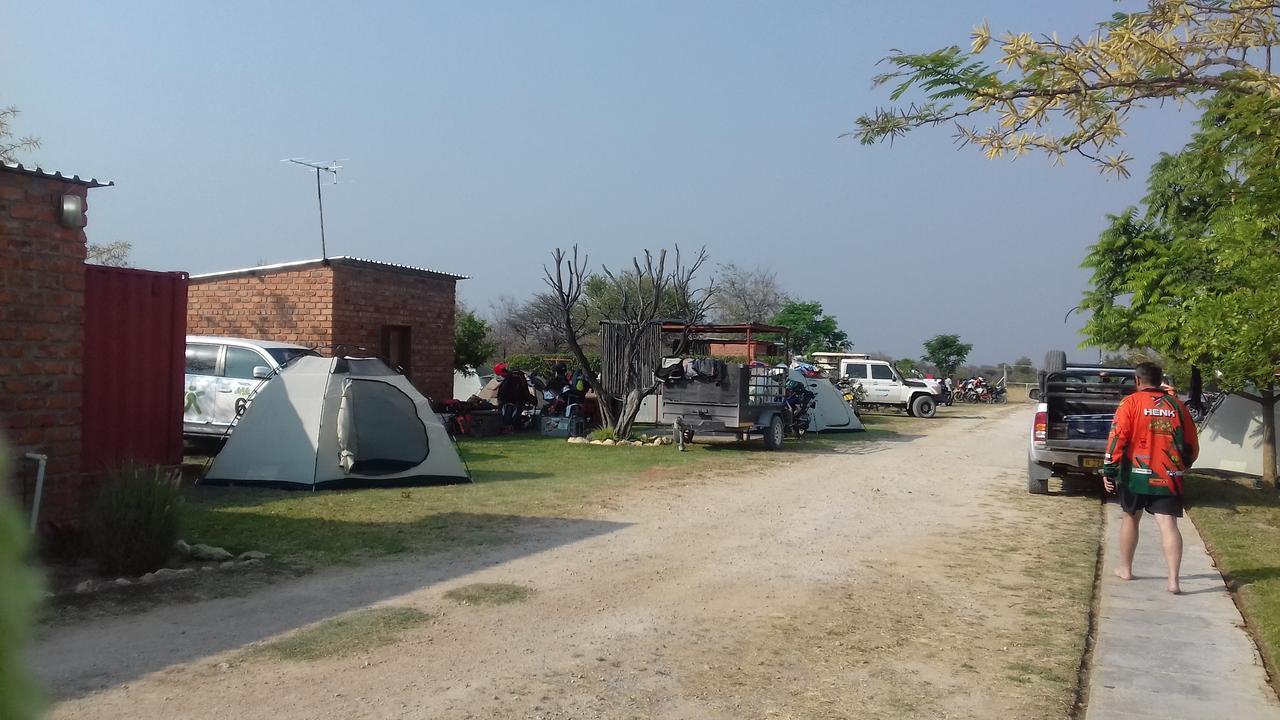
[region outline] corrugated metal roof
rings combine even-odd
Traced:
[[[101,182],[95,178],[83,179],[77,175],[68,176],[56,171],[48,171],[38,167],[27,167],[19,163],[0,162],[0,170],[36,177],[63,181],[81,185],[92,188],[101,187],[110,187],[116,184],[112,181]]]
[[[471,279],[470,276],[454,274],[422,267],[385,262],[350,256],[327,257],[328,264],[333,264],[399,270],[457,280]],[[243,274],[253,274],[280,271],[291,271],[324,264],[326,259],[317,258],[308,260],[296,261],[216,272],[191,275],[192,280],[201,280],[228,277]]]

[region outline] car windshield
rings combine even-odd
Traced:
[[[318,353],[312,350],[303,348],[266,348],[267,352],[271,355],[280,366],[284,366],[294,359],[301,356],[318,356]]]

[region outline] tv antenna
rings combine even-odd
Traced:
[[[343,168],[339,163],[346,159],[327,161],[310,161],[300,158],[288,158],[281,161],[304,167],[313,170],[315,174],[320,223],[320,231],[322,251],[322,260],[327,261],[327,253],[325,239],[321,174],[326,172],[332,179],[332,184],[336,185],[338,181],[338,171]]]

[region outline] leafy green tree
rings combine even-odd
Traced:
[[[1279,396],[1275,373],[1280,364],[1280,250],[1280,176],[1273,170],[1280,156],[1280,101],[1261,96],[1221,93],[1205,103],[1205,113],[1191,142],[1179,154],[1163,156],[1151,169],[1143,211],[1133,207],[1116,217],[1091,249],[1084,266],[1094,271],[1082,308],[1093,313],[1084,330],[1088,340],[1103,347],[1147,347],[1175,362],[1212,369],[1222,389],[1239,393],[1261,404],[1264,434],[1263,483],[1276,485],[1274,410]]]
[[[790,331],[790,351],[802,354],[821,351],[836,352],[849,349],[852,345],[846,332],[840,329],[835,317],[825,314],[821,303],[787,300],[771,321],[772,325],[787,327]]]
[[[455,327],[454,366],[456,370],[466,373],[474,372],[475,368],[485,364],[497,352],[497,345],[489,337],[490,331],[489,324],[471,311],[460,306],[456,314]]]
[[[28,535],[17,514],[11,506],[8,492],[0,491],[0,575],[4,580],[0,585],[0,718],[19,720],[33,720],[39,715],[39,703],[37,691],[28,673],[23,654],[23,647],[31,632],[34,621],[32,615],[38,591],[37,579],[26,563]],[[0,482],[8,483],[7,448],[0,438]]]
[[[971,344],[961,342],[959,334],[940,334],[930,339],[923,344],[925,352],[921,359],[923,362],[931,364],[937,368],[943,377],[952,377],[958,367],[964,364],[972,348]]]
[[[1280,95],[1280,77],[1272,71],[1272,50],[1280,40],[1280,21],[1277,3],[1258,0],[1147,0],[1145,11],[1113,14],[1088,35],[1060,39],[1056,33],[1006,32],[997,36],[985,21],[972,31],[969,51],[954,46],[921,54],[894,52],[885,61],[890,70],[874,78],[875,85],[893,84],[891,99],[897,103],[918,90],[917,101],[895,107],[877,109],[858,118],[852,134],[865,144],[894,139],[923,126],[953,125],[958,144],[976,146],[990,158],[1015,157],[1038,151],[1059,162],[1072,153],[1087,158],[1104,171],[1127,177],[1130,156],[1122,151],[1103,155],[1104,150],[1117,147],[1124,136],[1124,125],[1132,108],[1226,91],[1272,99]]]
[[[911,372],[918,369],[916,361],[910,358],[903,358],[898,360],[894,363],[896,368],[905,376],[910,376]]]

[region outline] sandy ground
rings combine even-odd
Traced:
[[[1026,496],[1023,478],[1028,407],[958,408],[928,424],[928,435],[849,445],[848,452],[817,455],[780,470],[631,490],[608,500],[594,520],[546,519],[512,545],[319,573],[242,597],[158,608],[142,614],[49,629],[32,659],[57,700],[53,718],[688,718],[1063,717],[1069,711],[1085,626],[1089,587],[1098,526],[1096,502],[1080,498]],[[372,651],[314,661],[276,661],[245,650],[289,630],[345,611],[381,604],[412,606],[432,614],[433,620]],[[527,601],[503,606],[461,606],[442,597],[445,591],[475,582],[515,583],[534,589]],[[1054,567],[1063,556],[1075,564],[1061,575]]]

